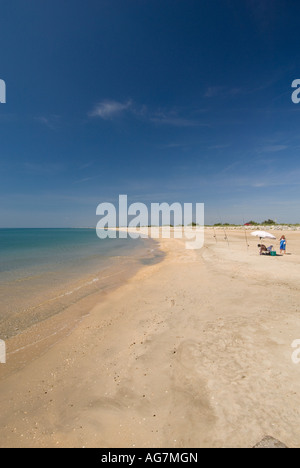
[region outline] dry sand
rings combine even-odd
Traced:
[[[300,365],[293,364],[291,343],[300,337],[300,233],[288,232],[288,250],[291,254],[284,257],[263,257],[258,255],[257,240],[250,238],[248,251],[243,231],[228,231],[230,249],[221,230],[217,232],[217,243],[212,230],[207,229],[204,249],[197,251],[185,250],[183,240],[167,239],[159,241],[167,256],[160,264],[144,267],[125,284],[109,294],[74,328],[40,354],[37,346],[35,358],[24,349],[18,355],[24,366],[18,370],[15,362],[9,354],[5,377],[0,380],[1,447],[245,447],[252,447],[268,434],[291,447],[300,447],[299,423]]]

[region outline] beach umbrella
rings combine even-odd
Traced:
[[[265,231],[256,231],[250,234],[253,236],[258,237],[261,239],[266,239],[264,238],[271,239],[275,239],[277,238],[273,235]]]

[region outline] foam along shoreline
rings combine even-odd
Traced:
[[[1,416],[0,441],[1,447],[179,447],[253,447],[267,435],[281,441],[289,447],[299,447],[299,396],[300,391],[299,368],[290,358],[295,350],[290,346],[300,335],[299,303],[300,299],[300,232],[289,232],[288,241],[290,256],[267,258],[258,255],[256,239],[250,239],[247,247],[243,230],[228,230],[230,246],[221,234],[217,243],[212,229],[205,229],[205,247],[200,250],[186,250],[183,239],[160,239],[160,245],[165,254],[163,261],[140,270],[124,284],[108,294],[69,334],[24,368],[0,382],[0,412]]]

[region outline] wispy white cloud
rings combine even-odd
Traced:
[[[225,149],[231,146],[228,144],[221,144],[219,145],[213,145],[208,147],[208,149],[216,150],[221,149]]]
[[[23,167],[27,174],[28,173],[34,175],[40,175],[38,174],[46,175],[44,174],[50,175],[54,175],[58,173],[63,172],[65,169],[65,165],[60,163],[55,163],[43,162],[39,163],[31,162],[25,162],[24,164],[23,162]]]
[[[169,144],[164,144],[159,146],[160,148],[167,149],[180,149],[187,148],[188,145],[187,144],[179,143],[167,143]]]
[[[154,123],[157,124],[173,126],[178,127],[199,127],[203,126],[205,127],[209,126],[208,124],[200,122],[201,121],[191,119],[187,119],[178,117],[170,117],[164,116],[166,117],[153,117],[149,120]]]
[[[224,86],[210,86],[212,87],[208,87],[203,97],[210,98],[221,96],[226,96],[224,97],[240,95],[246,91],[242,88],[238,87],[229,88]]]
[[[246,95],[244,96],[250,95],[264,91],[271,87],[279,81],[282,77],[282,71],[276,71],[273,75],[272,79],[267,80],[263,80],[255,86],[251,85],[228,87],[230,86],[209,86],[204,93],[204,98],[233,98],[231,97]],[[288,91],[284,93],[283,92],[282,96],[290,93]],[[278,98],[279,96],[275,96]]]
[[[145,122],[152,123],[158,125],[165,125],[177,127],[194,127],[209,126],[208,124],[195,117],[195,111],[193,110],[192,114],[189,112],[182,113],[179,109],[158,109],[150,110],[147,106],[134,103],[131,99],[124,102],[121,102],[113,100],[104,100],[96,105],[92,111],[88,113],[88,116],[92,118],[100,118],[104,120],[112,120],[119,117],[126,112],[129,113],[136,118]]]
[[[61,117],[58,115],[52,115],[48,116],[42,116],[36,117],[36,121],[52,130],[56,130],[59,126],[61,123]]]
[[[171,111],[165,110],[157,112],[152,112],[154,113],[148,115],[148,119],[153,123],[160,125],[166,125],[178,127],[208,127],[209,125],[198,118],[194,118],[194,115],[183,115],[180,111],[176,109],[169,110]]]
[[[288,147],[287,145],[282,145],[276,144],[278,145],[269,145],[264,147],[259,151],[263,153],[265,152],[266,153],[271,152],[269,153],[282,151],[289,148]]]
[[[132,108],[132,102],[133,101],[129,100],[125,102],[120,102],[112,100],[104,100],[96,105],[93,110],[89,113],[89,117],[97,117],[101,118],[105,120],[111,120],[119,116],[124,112]]]
[[[80,165],[79,168],[81,170],[88,169],[94,165],[94,161],[90,161],[86,162]]]
[[[83,178],[79,180],[78,180],[74,183],[83,183],[91,181],[95,179],[97,177],[86,177],[84,178]]]
[[[260,188],[281,187],[287,187],[298,186],[300,185],[299,178],[300,174],[298,170],[294,171],[287,171],[283,173],[276,171],[268,171],[264,174],[253,174],[248,176],[238,175],[230,177],[223,178],[221,175],[218,182],[230,185],[232,187],[247,187],[256,189]],[[218,177],[215,179],[218,180]]]
[[[224,89],[224,87],[220,86],[213,86],[208,88],[207,89],[205,93],[204,96],[205,97],[209,98],[214,97],[220,95]]]

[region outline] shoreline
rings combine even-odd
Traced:
[[[298,397],[300,392],[299,369],[291,360],[291,342],[300,337],[299,292],[300,232],[289,233],[288,244],[292,256],[270,258],[258,256],[255,238],[247,251],[243,232],[230,232],[230,249],[222,238],[216,243],[212,232],[207,231],[205,246],[201,251],[186,250],[182,239],[160,239],[160,247],[165,253],[164,260],[158,264],[142,268],[127,282],[108,294],[70,333],[37,359],[0,382],[0,409],[1,416],[0,443],[1,447],[168,447],[172,448],[207,447],[252,447],[266,435],[274,436],[290,447],[300,447]]]
[[[18,323],[15,316],[13,323],[10,327],[16,331],[11,336],[7,336],[8,329],[4,327],[5,321],[1,321],[2,329],[1,338],[6,340],[8,365],[0,366],[0,380],[21,369],[36,359],[65,337],[69,335],[72,331],[90,312],[96,304],[100,303],[111,293],[127,282],[142,268],[147,268],[149,263],[161,261],[161,253],[156,243],[151,239],[147,239],[142,249],[129,256],[122,256],[122,260],[112,266],[107,266],[99,272],[81,279],[74,287],[74,293],[83,289],[84,295],[80,297],[73,297],[69,291],[46,302],[51,302],[66,296],[68,300],[65,304],[59,303],[59,310],[43,315],[34,315],[34,320],[30,320],[30,315],[25,311],[21,313],[25,315],[23,322]],[[97,289],[93,287],[97,275]],[[118,257],[111,257],[114,261]],[[22,359],[19,358],[22,352]],[[127,259],[130,259],[129,265]],[[19,328],[15,328],[17,324]]]
[[[105,242],[96,246],[96,242],[91,236],[87,239],[82,238],[86,230],[78,238],[78,230],[74,229],[76,236],[72,238],[62,237],[73,230],[54,230],[55,232],[60,231],[57,237],[59,241],[57,246],[50,245],[49,250],[44,240],[49,238],[48,229],[41,229],[42,235],[36,239],[36,251],[33,247],[34,243],[29,235],[25,240],[25,249],[8,249],[8,255],[4,257],[0,277],[0,293],[1,303],[0,326],[0,338],[6,340],[18,334],[34,324],[44,320],[64,310],[70,305],[99,290],[110,284],[109,277],[127,270],[135,270],[144,259],[151,261],[150,246],[143,241],[136,243],[129,242],[127,246],[118,242],[112,247]],[[13,230],[13,244],[20,240],[15,235],[15,230]],[[8,240],[4,238],[4,246]],[[37,261],[30,261],[36,257]],[[40,247],[41,241],[45,244]],[[71,240],[70,246],[66,244]],[[85,242],[86,248],[82,248]]]

